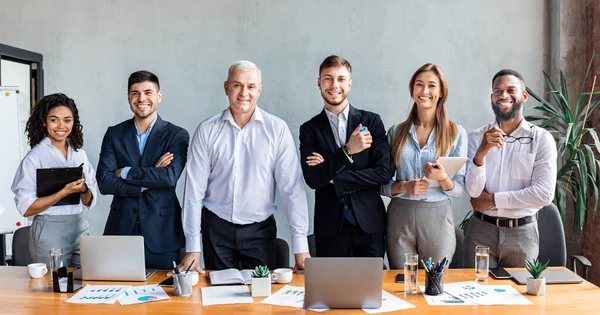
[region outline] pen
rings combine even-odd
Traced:
[[[195,261],[195,260],[194,258],[188,267],[185,273],[187,274],[191,268]]]
[[[83,167],[84,163],[81,163],[79,167]]]

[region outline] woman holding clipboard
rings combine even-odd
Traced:
[[[391,157],[395,171],[395,180],[381,187],[381,194],[393,198],[388,206],[387,251],[391,269],[403,269],[404,253],[417,253],[423,259],[430,257],[435,260],[442,260],[446,254],[451,260],[456,247],[456,243],[451,198],[460,196],[463,192],[465,171],[464,165],[451,179],[441,164],[435,160],[439,157],[467,157],[468,140],[466,130],[448,119],[446,111],[446,102],[448,95],[448,86],[444,75],[440,67],[434,64],[425,64],[414,73],[409,83],[409,89],[413,104],[408,117],[405,121],[390,128],[387,134],[391,149]],[[431,187],[425,177],[438,183],[437,187]]]
[[[66,95],[58,93],[43,97],[35,107],[27,122],[26,131],[31,149],[23,159],[17,171],[11,188],[14,194],[17,209],[25,217],[33,217],[30,235],[29,248],[33,262],[49,263],[51,248],[62,248],[64,266],[79,266],[79,236],[88,234],[88,222],[81,216],[82,212],[94,206],[97,193],[95,173],[83,149],[83,135],[77,108],[75,102]],[[75,167],[83,167],[83,177],[67,184],[56,193],[39,198],[36,189],[36,169]],[[71,194],[79,194],[78,204],[56,205],[62,199]]]

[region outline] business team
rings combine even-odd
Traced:
[[[386,130],[378,114],[356,108],[347,100],[352,84],[352,65],[341,56],[329,56],[320,64],[317,84],[324,102],[323,110],[300,127],[300,165],[291,133],[286,122],[256,106],[262,90],[261,69],[250,61],[240,61],[231,65],[223,88],[229,102],[228,108],[201,122],[193,135],[188,153],[189,135],[186,130],[162,119],[156,111],[163,96],[157,76],[147,71],[134,72],[128,79],[128,101],[134,117],[110,128],[105,133],[96,174],[91,166],[83,149],[82,127],[75,102],[63,94],[47,95],[36,105],[27,123],[27,135],[32,149],[21,162],[12,186],[17,208],[25,217],[34,217],[29,247],[33,261],[48,262],[50,247],[64,248],[66,265],[79,266],[79,236],[88,234],[88,224],[80,214],[94,206],[98,192],[113,196],[104,235],[144,235],[146,265],[151,268],[170,269],[174,260],[181,266],[191,265],[200,272],[200,252],[204,253],[205,269],[250,268],[259,265],[275,266],[274,248],[277,229],[274,217],[276,186],[286,209],[289,221],[296,269],[303,269],[308,252],[308,207],[302,177],[315,192],[314,231],[317,257],[383,257],[387,249],[391,269],[402,268],[404,253],[411,252],[440,259],[446,254],[451,259],[456,247],[451,201],[467,190],[475,213],[465,229],[468,251],[472,257],[475,245],[489,245],[492,266],[523,266],[525,259],[537,258],[539,239],[536,218],[537,211],[552,202],[556,180],[557,151],[550,132],[525,121],[521,107],[528,97],[523,77],[515,70],[503,69],[492,78],[491,104],[496,120],[470,133],[449,119],[445,109],[449,89],[443,72],[438,65],[425,64],[414,73],[408,85],[413,104],[407,120]],[[36,196],[36,168],[75,166],[84,164],[82,178],[67,185],[54,195],[43,197]],[[436,158],[445,156],[468,157],[467,165],[451,178]],[[185,195],[182,208],[175,192],[176,184],[187,162]],[[63,196],[79,192],[80,200],[78,205],[57,205]],[[392,198],[386,213],[381,195]],[[439,187],[430,187],[425,178],[439,181]],[[180,249],[185,248],[187,252],[180,262]]]

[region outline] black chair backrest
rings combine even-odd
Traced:
[[[310,234],[307,238],[308,240],[309,252],[311,256],[312,257],[316,257],[316,251],[315,238],[314,234]]]
[[[13,235],[12,246],[12,261],[14,266],[26,266],[32,262],[29,250],[29,244],[30,226],[26,226],[19,229],[15,231]]]
[[[566,266],[566,244],[563,224],[561,220],[560,214],[557,208],[553,203],[547,206],[542,208],[538,213],[539,245],[539,261],[544,262],[550,260],[549,266]]]
[[[275,268],[289,268],[294,266],[290,266],[289,253],[289,247],[286,241],[282,239],[278,238],[275,241],[275,264],[276,264]]]

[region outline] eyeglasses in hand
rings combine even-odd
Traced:
[[[522,144],[528,144],[532,142],[533,138],[534,137],[515,137],[508,135],[504,135],[505,142],[508,143],[513,143],[517,141]]]

